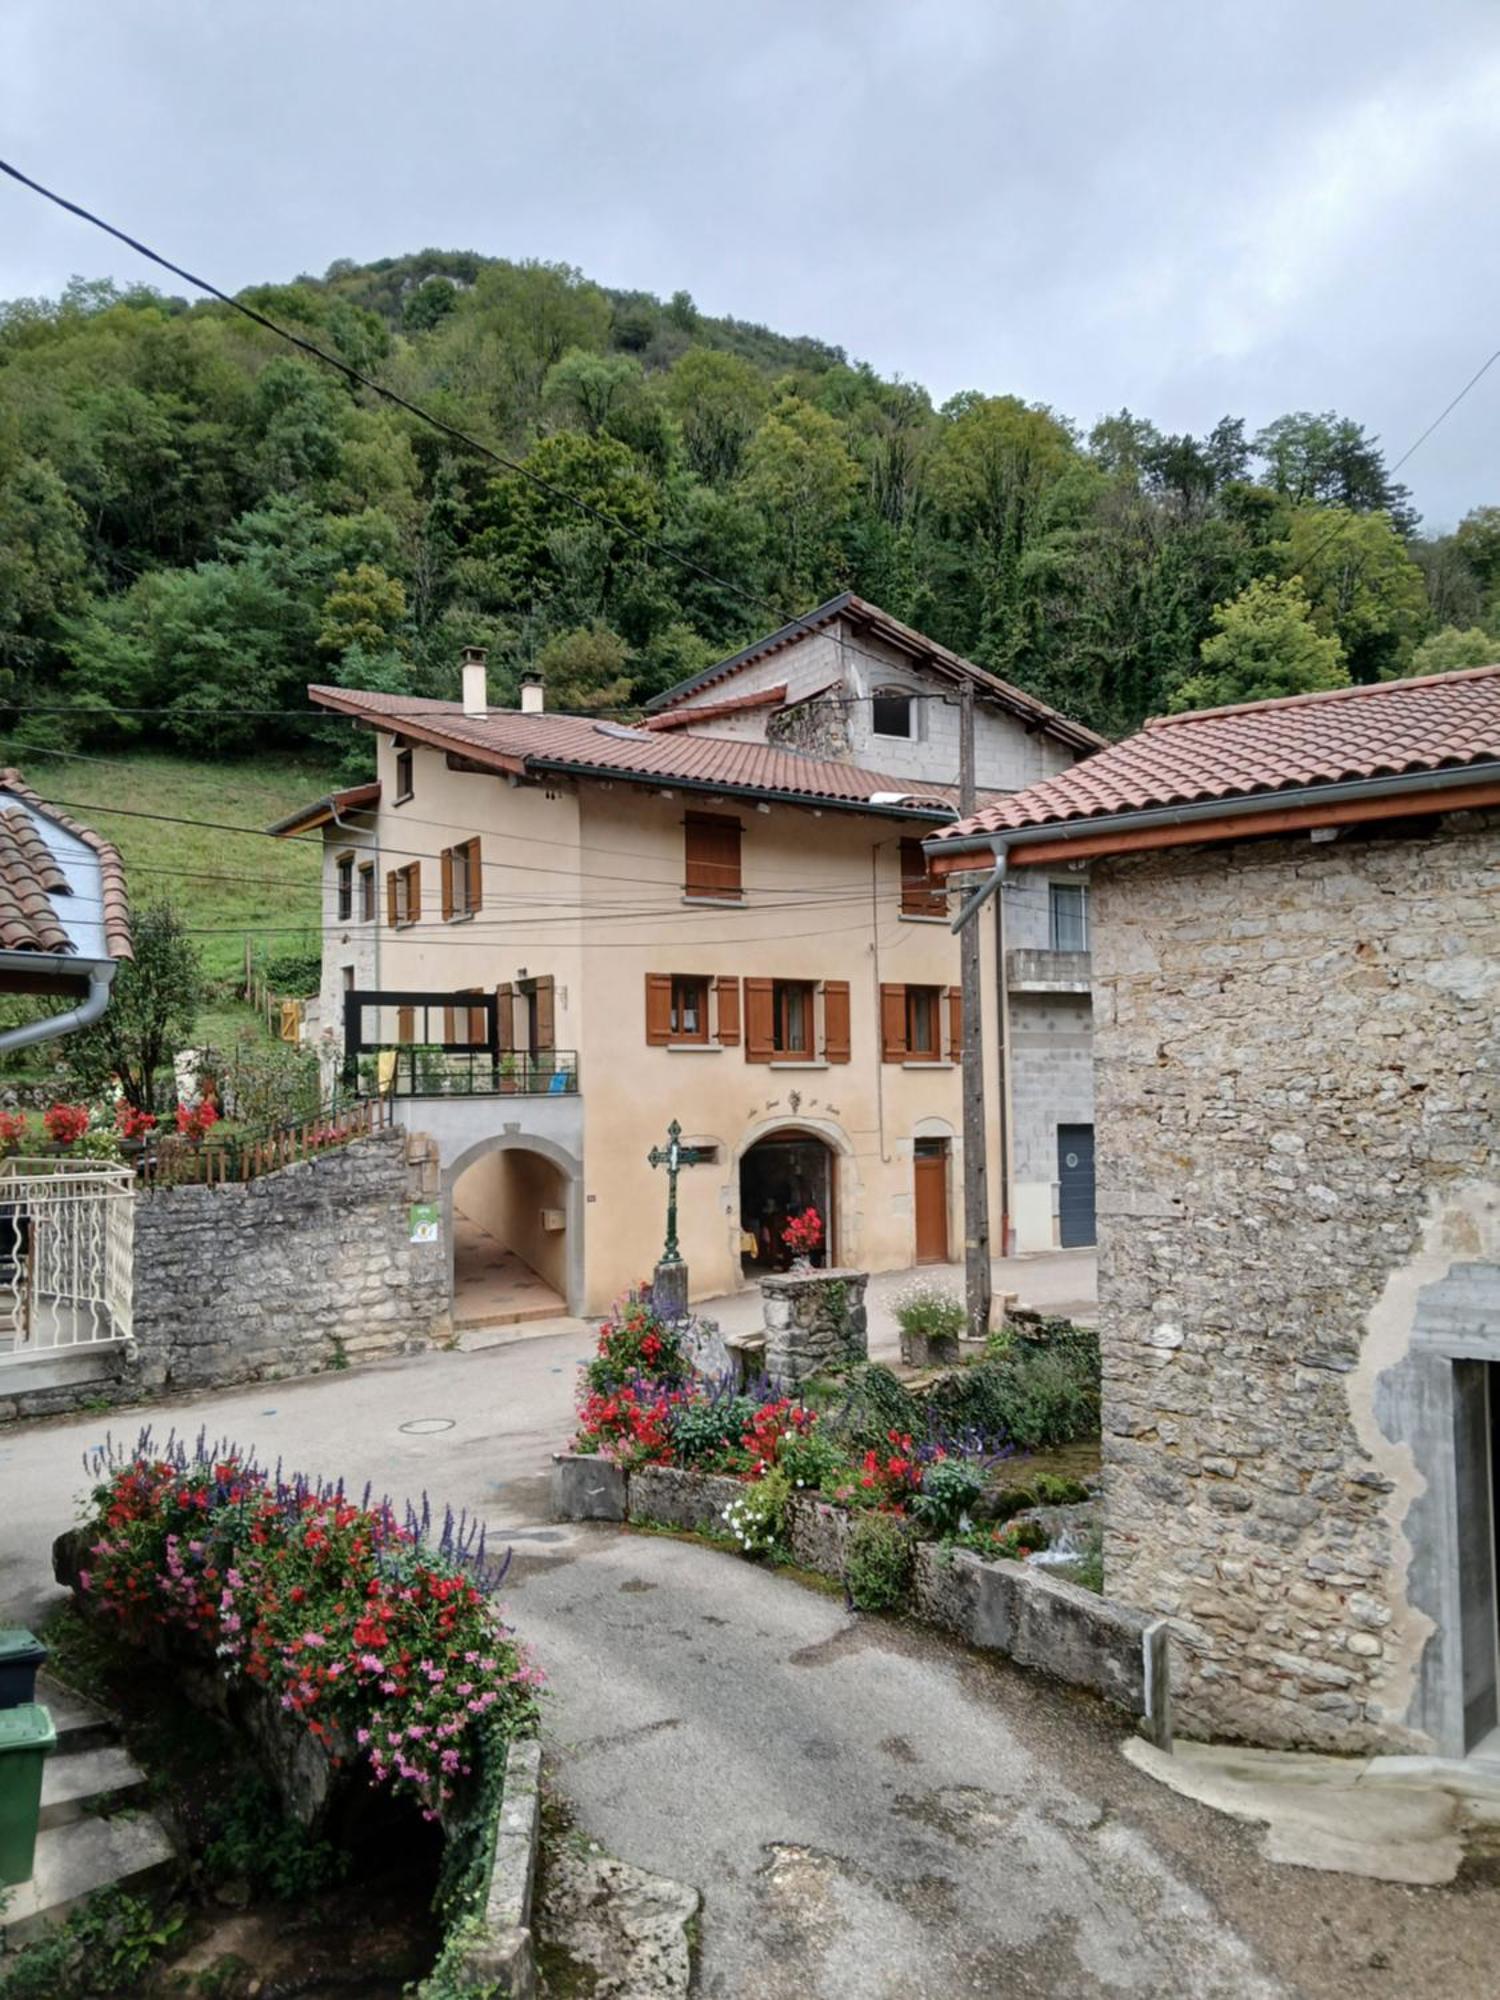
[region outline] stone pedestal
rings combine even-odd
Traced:
[[[688,1316],[688,1268],[685,1262],[678,1260],[661,1260],[655,1267],[652,1283],[652,1301],[657,1312],[665,1320],[685,1320]]]
[[[867,1272],[837,1269],[778,1274],[761,1279],[766,1344],[765,1365],[771,1380],[792,1388],[820,1372],[868,1358],[866,1297]]]
[[[959,1365],[961,1358],[961,1345],[958,1336],[945,1334],[928,1334],[901,1329],[899,1337],[900,1357],[903,1365],[918,1369]],[[985,1344],[981,1342],[970,1344],[982,1351]]]

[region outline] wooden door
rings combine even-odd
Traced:
[[[948,1262],[948,1209],[949,1203],[947,1142],[940,1140],[917,1140],[914,1161],[915,1260],[919,1264]]]

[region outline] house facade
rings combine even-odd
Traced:
[[[926,879],[920,840],[956,814],[956,746],[940,781],[927,773],[958,712],[950,698],[963,676],[975,676],[982,796],[1070,763],[1098,740],[1019,692],[907,634],[898,666],[861,622],[840,636],[858,601],[838,600],[841,609],[665,699],[640,727],[547,713],[534,685],[517,712],[489,708],[480,659],[469,661],[462,704],[315,688],[313,698],[376,732],[379,789],[354,840],[351,811],[321,818],[330,898],[339,899],[339,866],[353,867],[355,920],[326,928],[323,1007],[349,1007],[353,1056],[367,1087],[391,1090],[404,1118],[438,1139],[459,1251],[498,1243],[573,1310],[596,1312],[646,1274],[659,1248],[666,1186],[646,1157],[675,1118],[700,1158],[680,1177],[679,1230],[696,1297],[721,1293],[780,1260],[787,1217],[810,1205],[826,1220],[826,1260],[880,1270],[962,1254],[959,954],[945,894]],[[990,1159],[1011,1122],[998,1053],[1032,1001],[1075,1008],[1085,953],[1077,895],[1062,907],[1069,990],[1015,996],[988,981],[985,1034]],[[1050,904],[1036,935],[1018,954],[1049,956]],[[357,885],[374,857],[375,911]],[[1055,1241],[1054,1194],[1048,1175],[1045,1237]],[[990,966],[1005,948],[990,917]],[[842,645],[850,679],[829,681]],[[881,762],[856,762],[856,742]]]
[[[1079,771],[989,808],[934,841],[934,868],[984,861],[1020,878],[1070,852],[1092,864],[1106,1506],[1105,1583],[1109,1593],[1172,1621],[1178,1717],[1190,1731],[1275,1745],[1495,1754],[1500,1737],[1500,1611],[1496,1583],[1500,1394],[1500,667],[1162,720]]]

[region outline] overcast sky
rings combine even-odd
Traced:
[[[1494,203],[1500,182],[1500,6],[1489,0],[998,0],[544,0],[361,0],[5,0],[0,9],[0,149],[17,164],[228,288],[433,245],[570,262],[607,285],[692,293],[702,308],[820,337],[943,398],[963,387],[1045,401],[1083,423],[1125,405],[1167,428],[1203,430],[1228,411],[1259,424],[1284,410],[1335,408],[1377,431],[1394,460],[1500,342]],[[128,253],[9,183],[0,182],[0,296],[55,292],[73,273],[152,278]],[[1432,530],[1499,496],[1500,363],[1404,472]]]

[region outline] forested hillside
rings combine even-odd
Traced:
[[[427,252],[245,293],[243,298],[540,476],[551,492],[499,468],[219,305],[79,283],[61,300],[0,307],[0,722],[10,757],[135,744],[217,757],[283,744],[318,759],[344,754],[345,733],[304,711],[309,678],[451,695],[461,645],[486,644],[500,699],[527,664],[544,668],[553,706],[618,712],[846,586],[1112,734],[1160,708],[1468,663],[1487,657],[1500,621],[1500,508],[1477,509],[1452,536],[1424,540],[1374,441],[1352,419],[1291,413],[1256,433],[1230,415],[1204,437],[1169,436],[1128,412],[1085,423],[982,386],[936,409],[920,386],[882,379],[833,348],[698,314],[689,298],[609,293],[567,268]]]

